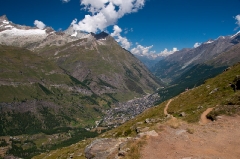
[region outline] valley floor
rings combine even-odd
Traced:
[[[159,136],[155,137],[149,137],[146,144],[143,148],[141,152],[141,159],[240,159],[240,151],[239,147],[240,143],[240,116],[220,116],[217,121],[211,122],[204,124],[190,124],[185,122],[179,121],[173,121],[179,119],[171,119],[165,124],[158,125],[158,132]]]

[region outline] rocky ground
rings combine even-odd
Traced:
[[[222,116],[215,122],[211,122],[205,125],[195,125],[183,123],[176,129],[171,127],[167,125],[161,125],[162,132],[158,132],[159,136],[155,137],[150,137],[145,146],[141,152],[142,159],[154,159],[158,158],[171,159],[229,159],[235,159],[240,158],[240,151],[239,147],[240,139],[240,116],[232,117],[226,116]]]
[[[135,146],[139,140],[144,140],[146,142],[139,151],[141,159],[212,159],[235,159],[240,158],[240,151],[239,147],[240,139],[240,116],[218,116],[216,121],[212,121],[206,118],[207,114],[213,109],[209,108],[202,113],[199,123],[195,123],[193,124],[185,122],[168,114],[167,110],[172,101],[173,100],[169,100],[164,109],[164,113],[168,119],[166,122],[158,123],[150,129],[147,127],[140,130],[136,138],[123,138],[113,139],[109,138],[94,140],[85,150],[85,156],[90,159],[91,158],[133,158],[128,154],[132,152],[132,147],[128,147],[128,142],[135,142]]]
[[[199,124],[191,124],[178,120],[180,119],[172,118],[167,122],[163,124],[159,124],[157,130],[158,136],[152,136],[148,138],[147,143],[144,147],[141,152],[141,159],[154,159],[158,158],[171,159],[235,159],[240,158],[240,151],[239,147],[240,139],[240,116],[218,116],[217,121],[208,121],[206,118],[207,113],[211,111],[208,108],[202,115]],[[170,104],[168,103],[166,107]]]

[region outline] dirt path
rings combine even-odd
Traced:
[[[215,122],[210,122],[204,125],[194,124],[182,123],[182,125],[175,129],[166,124],[159,124],[156,130],[160,136],[156,137],[149,137],[147,143],[144,147],[141,152],[141,159],[214,159],[218,158],[223,159],[240,159],[240,151],[239,147],[240,143],[240,116],[231,117],[227,116],[223,116]]]
[[[172,99],[170,99],[166,105],[164,109],[164,115],[167,116],[169,115],[167,111],[169,105],[172,101]]]
[[[210,113],[213,109],[214,108],[209,108],[201,114],[201,117],[199,122],[201,125],[206,124],[209,122],[211,121],[208,119],[206,118],[208,117],[206,117],[208,113]]]

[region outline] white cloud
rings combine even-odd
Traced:
[[[236,16],[235,19],[237,20],[236,24],[240,27],[240,14]]]
[[[85,15],[85,18],[79,22],[75,21],[74,25],[73,23],[75,29],[84,31],[89,32],[96,32],[99,30],[103,31],[108,26],[116,24],[116,22],[126,14],[130,14],[131,13],[136,12],[144,6],[146,0],[81,0],[81,5],[83,5],[85,9],[91,13],[91,15]]]
[[[200,46],[202,44],[200,43],[196,42],[193,47],[196,48]]]
[[[36,20],[34,21],[34,25],[40,29],[44,29],[46,26],[42,21]]]
[[[123,31],[122,30],[119,26],[115,25],[114,25],[113,29],[114,31],[115,32],[111,33],[111,37],[112,35],[119,44],[120,42],[120,45],[124,48],[128,50],[131,46],[131,44],[126,37],[123,37],[119,34]]]
[[[128,50],[131,46],[131,44],[128,40],[127,38],[120,36],[119,35],[118,39],[115,40],[120,43],[122,47]]]
[[[151,50],[153,46],[153,45],[145,47],[137,43],[137,47],[136,47],[132,49],[131,50],[132,53],[136,55],[143,56],[145,56],[149,58],[154,59],[158,57],[166,57],[172,54],[177,51],[179,50],[177,48],[173,48],[172,50],[165,49],[159,53],[156,53],[156,51],[151,51]]]
[[[71,1],[69,0],[62,0],[63,3],[67,3]]]
[[[162,56],[166,57],[172,54],[177,51],[179,50],[176,48],[171,49],[173,50],[169,50],[165,48],[165,49],[158,54],[156,55],[161,56]]]
[[[137,47],[136,47],[132,49],[131,50],[132,53],[136,55],[143,56],[147,56],[155,53],[155,51],[150,51],[150,50],[153,46],[153,45],[145,47],[139,44],[138,43]]]
[[[114,31],[115,32],[111,33],[111,36],[115,37],[116,36],[120,36],[120,34],[122,31],[122,30],[119,26],[115,25],[114,25],[113,29]]]

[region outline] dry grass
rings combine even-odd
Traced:
[[[194,133],[194,129],[192,128],[187,128],[187,132],[190,134],[193,134]]]
[[[147,139],[147,136],[146,136],[142,137],[143,138],[137,140],[133,140],[129,142],[128,141],[127,147],[131,148],[130,149],[126,156],[123,158],[128,159],[139,159],[141,157],[140,153],[141,149],[147,142],[146,143]]]
[[[182,125],[182,121],[181,120],[174,117],[170,117],[172,118],[170,119],[165,123],[168,125],[172,128],[176,129],[180,127]]]
[[[92,139],[88,139],[77,143],[70,146],[55,150],[45,153],[43,153],[37,156],[33,157],[33,159],[57,159],[55,158],[62,159],[71,158],[71,157],[75,159],[85,159],[85,155],[84,153],[85,147],[91,143],[92,141]]]

